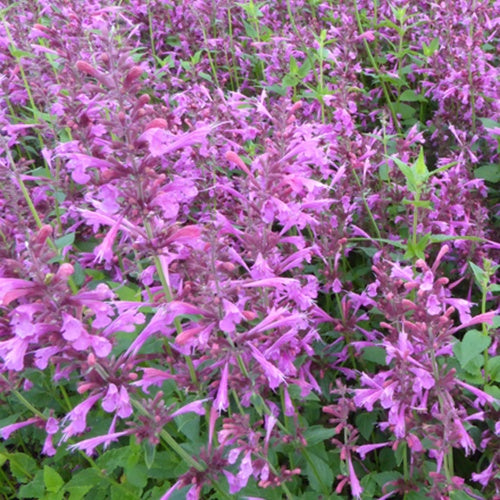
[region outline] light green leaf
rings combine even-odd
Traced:
[[[47,491],[53,493],[57,493],[61,488],[64,484],[64,481],[56,470],[49,466],[45,464],[43,471],[44,483]]]
[[[487,336],[483,335],[483,333],[477,330],[469,330],[460,343],[455,344],[454,348],[454,352],[463,369],[472,368],[467,365],[474,364],[474,361],[477,356],[483,354],[485,349],[487,349],[491,343],[491,338]]]

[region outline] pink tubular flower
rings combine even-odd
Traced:
[[[12,424],[0,428],[0,434],[4,440],[9,438],[12,433],[20,429],[40,421],[40,417],[33,417],[25,421]]]
[[[390,446],[393,444],[390,442],[385,442],[381,443],[373,444],[357,446],[356,448],[356,452],[360,455],[361,459],[364,460],[366,456],[366,454],[376,449],[382,448],[383,447]]]
[[[386,409],[391,407],[393,404],[393,396],[397,383],[395,382],[386,383],[386,379],[391,376],[391,372],[384,372],[375,375],[374,379],[363,373],[361,377],[361,381],[363,385],[367,385],[371,387],[370,389],[357,389],[354,399],[354,403],[358,406],[364,406],[369,411],[373,411],[373,405],[378,401],[380,401],[381,406]]]
[[[229,364],[230,363],[226,362],[223,369],[216,398],[214,402],[214,409],[218,410],[219,414],[223,411],[227,410],[229,405],[228,396],[228,374]]]
[[[117,416],[124,418],[129,417],[133,412],[128,393],[124,386],[121,386],[119,391],[115,384],[111,383],[106,394],[101,403],[104,410],[111,413],[116,411]]]
[[[349,452],[347,459],[349,474],[349,480],[352,494],[355,499],[360,499],[362,494],[363,490],[357,477],[353,466],[351,457]]]
[[[104,259],[107,264],[110,264],[113,257],[113,252],[112,248],[121,223],[123,217],[119,217],[115,223],[111,228],[106,234],[101,244],[98,245],[94,250],[95,260],[100,263]]]
[[[63,420],[64,423],[69,420],[70,424],[64,429],[63,434],[62,441],[66,441],[70,437],[83,432],[86,427],[86,416],[95,403],[102,397],[102,393],[97,393],[89,397],[70,411]]]
[[[5,368],[16,371],[22,371],[24,367],[24,358],[29,344],[27,340],[18,337],[14,337],[8,340],[0,342],[0,355],[4,360]]]
[[[282,383],[286,383],[285,376],[280,370],[267,360],[257,348],[252,345],[253,344],[248,343],[249,346],[252,352],[252,355],[259,364],[266,377],[268,378],[269,383],[269,387],[274,390],[276,388]]]
[[[73,451],[78,449],[84,451],[87,455],[91,456],[98,445],[104,444],[105,449],[112,442],[117,440],[121,436],[129,435],[133,432],[132,428],[124,431],[113,433],[108,434],[87,439],[75,444],[68,446],[68,450]]]
[[[191,412],[200,415],[205,415],[205,409],[202,405],[209,399],[202,399],[204,400],[195,401],[188,404],[182,407],[178,410],[172,413],[171,417],[173,418],[180,415]]]

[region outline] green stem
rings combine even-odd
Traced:
[[[361,194],[363,203],[368,214],[370,220],[374,228],[376,234],[379,239],[381,238],[381,235],[375,220],[373,216],[373,214],[366,200],[365,194],[364,194],[362,185],[358,176],[354,168],[351,169],[355,178],[357,184],[360,189]]]
[[[167,302],[172,302],[173,296],[167,279],[163,270],[159,257],[156,255],[152,257],[163,288]],[[191,357],[186,355],[184,358],[187,364],[189,370],[191,381],[196,386],[198,382],[195,369]],[[147,235],[152,240],[153,232],[149,221],[145,220],[144,225]],[[182,326],[177,316],[174,320],[174,324],[178,335],[182,332]],[[166,340],[166,348],[169,355],[172,355],[170,344]]]
[[[202,472],[207,468],[201,464],[185,451],[169,433],[163,428],[159,433],[161,437],[170,447],[174,452],[178,454],[181,459],[189,466],[196,469],[198,471]],[[132,404],[141,414],[145,416],[149,416],[150,414],[144,407],[141,403],[134,399],[131,399]]]
[[[363,38],[363,43],[367,54],[371,64],[375,71],[379,79],[380,84],[382,88],[384,95],[393,120],[394,125],[397,131],[400,132],[400,127],[399,123],[390,95],[389,91],[386,84],[382,78],[382,73],[371,51],[369,44],[365,38]],[[358,7],[357,0],[354,0],[355,14],[357,25],[361,36],[364,32]]]

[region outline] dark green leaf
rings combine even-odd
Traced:
[[[317,425],[309,428],[304,432],[304,436],[309,446],[312,446],[320,442],[327,440],[335,435],[335,430],[332,428],[326,428],[322,426]]]
[[[500,164],[488,164],[482,165],[474,170],[474,174],[475,178],[480,178],[492,183],[496,183],[500,182]]]

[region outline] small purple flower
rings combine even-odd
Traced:
[[[103,409],[109,413],[116,412],[117,415],[122,418],[128,418],[133,412],[128,393],[124,386],[121,386],[119,391],[115,384],[111,383],[106,394],[101,403]]]
[[[84,440],[72,445],[68,446],[68,450],[73,451],[78,449],[84,451],[87,455],[91,456],[98,445],[104,444],[105,449],[112,442],[117,440],[120,436],[130,435],[134,430],[129,429],[124,431],[113,433],[108,434],[91,438]]]
[[[25,421],[12,424],[0,428],[0,434],[3,439],[8,439],[12,433],[20,429],[38,422],[40,421],[40,417],[33,417]]]
[[[226,411],[229,405],[228,394],[228,374],[229,364],[230,363],[226,362],[223,369],[216,398],[214,402],[214,407],[218,410],[219,414],[223,411]]]

